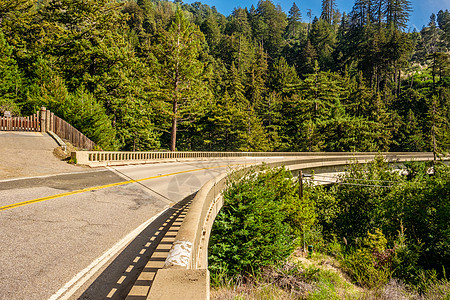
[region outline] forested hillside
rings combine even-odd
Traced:
[[[287,13],[270,1],[259,1],[257,7],[237,8],[227,17],[199,2],[188,4],[149,0],[0,0],[0,115],[7,109],[17,115],[29,115],[44,105],[79,129],[105,149],[140,150],[167,149],[174,150],[319,151],[431,151],[442,153],[450,148],[450,12],[441,10],[432,15],[420,32],[405,32],[411,7],[408,0],[356,0],[352,12],[341,14],[333,0],[323,0],[321,17],[313,17],[307,7],[294,4]]]

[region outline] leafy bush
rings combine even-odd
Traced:
[[[262,267],[277,264],[284,261],[291,253],[294,247],[296,238],[302,235],[302,230],[306,230],[314,224],[315,220],[314,206],[307,198],[299,199],[298,192],[298,185],[292,178],[292,174],[284,168],[274,169],[263,168],[258,170],[253,170],[246,174],[239,180],[232,181],[224,194],[224,205],[214,224],[210,241],[209,256],[211,273],[226,274],[231,277],[241,274],[258,274]]]
[[[105,109],[102,105],[98,103],[94,96],[82,88],[78,89],[75,93],[69,93],[63,80],[58,77],[54,77],[47,86],[43,86],[41,93],[41,100],[44,105],[60,117],[62,118],[100,146],[105,150],[112,150],[117,148],[116,136],[116,132],[112,125],[111,121],[107,114]]]
[[[381,230],[377,229],[374,234],[368,232],[368,236],[363,241],[360,247],[346,256],[344,262],[347,270],[357,282],[358,284],[372,288],[379,287],[387,283],[391,277],[392,273],[391,265],[395,250],[386,248],[387,241]]]
[[[444,275],[443,266],[450,265],[450,184],[450,167],[440,162],[436,164],[411,162],[405,164],[405,172],[395,171],[380,156],[375,161],[366,165],[351,165],[347,173],[340,178],[340,183],[328,188],[307,185],[305,193],[314,201],[318,216],[319,225],[323,227],[323,235],[328,242],[327,252],[343,262],[347,270],[359,284],[370,287],[380,287],[392,277],[399,279],[410,285],[420,286],[419,275],[426,270],[436,270],[439,279]]]

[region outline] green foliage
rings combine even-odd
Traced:
[[[407,174],[402,176],[397,171],[393,171],[381,157],[366,165],[352,165],[340,179],[338,184],[326,189],[322,187],[306,186],[305,193],[315,204],[318,220],[323,229],[323,234],[328,243],[328,252],[343,262],[347,270],[358,283],[373,288],[385,284],[392,276],[413,285],[420,285],[419,274],[425,270],[436,270],[439,277],[445,276],[445,271],[441,273],[443,266],[450,264],[449,231],[450,208],[447,200],[450,196],[450,167],[441,163],[435,164],[431,170],[431,165],[426,163],[406,163],[403,172]]]
[[[98,123],[83,123],[83,128],[113,148],[125,150],[177,149],[181,150],[334,151],[434,151],[437,158],[450,150],[450,123],[449,12],[445,10],[437,12],[420,32],[404,33],[410,10],[410,1],[356,1],[350,15],[344,13],[340,24],[335,1],[323,0],[323,14],[312,22],[312,11],[303,12],[308,19],[302,22],[302,6],[294,3],[288,14],[272,1],[259,1],[256,8],[237,8],[226,18],[214,8],[199,2],[187,4],[155,0],[121,1],[99,0],[58,0],[36,1],[0,0],[0,112],[8,109],[16,115],[30,115],[44,103],[55,101],[46,96],[62,92],[48,90],[58,77],[69,95],[78,98],[88,97],[102,117],[103,134],[92,128]],[[116,141],[107,143],[114,135]]]
[[[271,169],[254,170],[248,173],[238,175],[243,176],[242,180],[232,181],[224,194],[224,206],[215,220],[210,240],[209,255],[209,265],[212,273],[224,273],[232,277],[238,274],[258,274],[264,266],[273,265],[286,259],[293,250],[295,240],[301,233],[302,228],[311,227],[315,222],[315,214],[313,204],[305,198],[299,200],[298,193],[298,186],[292,179],[290,172],[283,168],[271,170]]]
[[[17,104],[21,97],[20,93],[22,88],[22,75],[21,75],[16,62],[12,56],[13,51],[13,47],[8,44],[2,31],[0,27],[0,78],[2,78],[0,82],[0,115],[3,115],[3,111],[10,111],[14,115],[18,115],[20,112],[19,108]]]
[[[391,263],[392,265],[392,257],[394,254],[394,250],[390,249],[386,249],[387,241],[382,232],[378,229],[376,229],[374,234],[368,232],[366,237],[362,240],[362,245],[345,257],[344,262],[347,269],[352,275],[355,280],[360,284],[371,288],[380,287],[388,282],[392,274]]]
[[[47,85],[42,88],[41,103],[76,128],[82,132],[105,150],[116,149],[117,145],[115,141],[115,131],[112,127],[111,122],[104,109],[95,99],[92,94],[81,88],[74,93],[69,93],[63,82],[60,78],[56,77]]]
[[[321,18],[314,22],[313,22],[309,36],[312,46],[313,44],[317,53],[317,58],[319,65],[321,69],[330,69],[330,66],[333,64],[334,60],[332,56],[335,46],[336,42],[336,31],[329,21]]]
[[[283,46],[283,34],[287,25],[287,19],[286,15],[281,9],[280,5],[275,6],[271,0],[262,0],[258,2],[256,10],[252,16],[251,21],[254,36],[258,43],[264,43],[270,57],[275,57],[279,55]]]
[[[433,268],[439,271],[450,263],[449,235],[450,229],[450,207],[447,200],[450,196],[450,187],[449,183],[450,173],[450,168],[443,164],[438,164],[434,166],[434,176],[427,175],[428,169],[416,170],[416,174],[412,180],[394,189],[387,197],[387,219],[391,222],[386,222],[385,226],[392,234],[395,219],[402,221],[407,236],[411,243],[418,241],[423,245],[418,263],[424,267],[429,268]]]
[[[325,300],[330,299],[337,300],[341,299],[341,298],[338,293],[335,286],[332,282],[325,281],[321,281],[318,285],[318,289],[310,294],[308,298],[306,299],[315,300]]]
[[[160,92],[165,101],[171,103],[171,111],[167,113],[171,116],[172,123],[170,148],[172,151],[176,150],[176,142],[177,126],[180,119],[190,118],[194,113],[198,113],[202,107],[201,102],[207,94],[202,83],[201,77],[204,65],[198,58],[204,40],[204,36],[196,25],[191,23],[185,18],[182,10],[178,7],[171,24],[168,29],[161,32],[158,39],[158,43],[155,48],[155,53],[158,60],[161,86],[160,87]]]

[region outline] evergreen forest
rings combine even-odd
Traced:
[[[125,0],[0,0],[0,116],[6,110],[17,116],[27,116],[45,106],[80,130],[105,150],[262,151],[432,151],[438,155],[450,150],[450,14],[448,10],[436,11],[420,31],[411,31],[406,27],[412,8],[409,0],[356,0],[350,13],[341,13],[333,0],[323,0],[321,16],[313,16],[308,8],[294,2],[288,13],[269,0],[262,0],[250,8],[237,8],[228,16],[221,15],[215,8],[201,3],[185,4],[181,1]]]

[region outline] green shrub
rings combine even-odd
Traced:
[[[294,248],[296,238],[302,235],[302,230],[308,230],[315,222],[314,206],[307,198],[299,199],[298,194],[298,184],[293,180],[290,172],[283,168],[275,169],[264,169],[250,171],[239,179],[232,182],[224,193],[224,205],[214,224],[210,241],[210,269],[212,273],[226,274],[232,277],[238,274],[258,274],[262,267],[277,264],[284,261],[291,253]]]
[[[376,229],[374,234],[368,232],[368,236],[364,238],[361,246],[354,251],[350,252],[344,259],[344,264],[347,270],[358,284],[371,288],[377,288],[387,283],[391,277],[392,273],[392,259],[395,253],[393,249],[386,249],[387,241],[380,229]]]
[[[338,259],[345,257],[346,265],[356,281],[362,284],[375,285],[383,284],[392,275],[408,284],[417,285],[419,271],[435,269],[438,273],[438,277],[442,278],[442,266],[450,265],[450,193],[450,167],[442,163],[433,163],[434,174],[430,174],[430,163],[405,163],[406,175],[402,175],[390,167],[381,157],[377,157],[374,162],[364,165],[350,165],[347,174],[341,176],[340,183],[328,188],[306,187],[306,193],[310,199],[314,199],[318,216],[317,218],[325,240],[332,241],[327,250]],[[374,249],[360,243],[365,239],[371,239],[366,232],[372,232],[376,228],[381,228],[386,241],[385,252]],[[377,261],[389,253],[389,265],[377,265]]]
[[[329,281],[320,281],[315,291],[311,293],[307,299],[312,300],[338,300],[342,299],[337,292],[336,287],[335,289],[335,284]]]
[[[78,89],[75,93],[69,93],[63,80],[55,76],[47,86],[42,86],[41,102],[49,109],[69,123],[105,150],[113,150],[117,148],[116,136],[116,132],[112,125],[110,118],[106,113],[106,109],[95,99],[93,95],[82,88]]]

